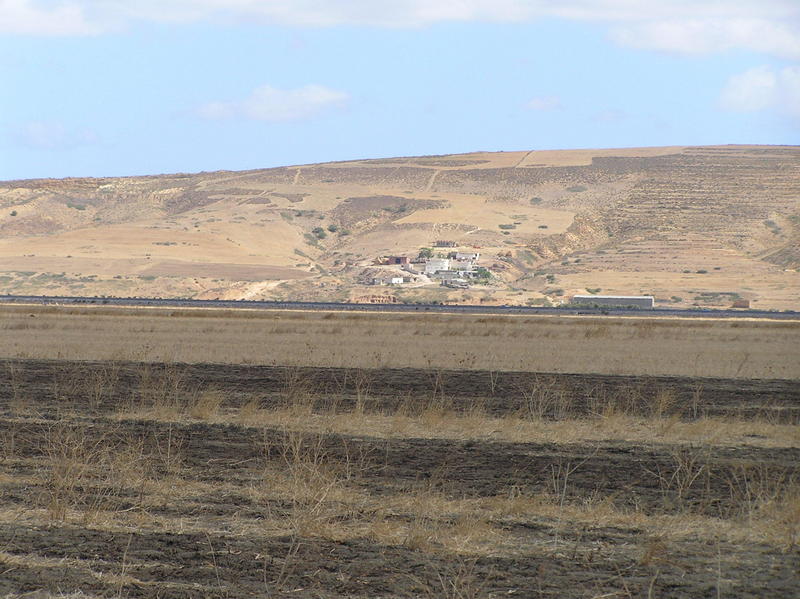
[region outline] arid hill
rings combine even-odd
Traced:
[[[737,299],[749,299],[754,308],[800,309],[800,147],[720,146],[490,153],[369,160],[246,171],[117,178],[12,181],[0,183],[0,293],[185,297],[208,298],[353,300],[389,296],[394,301],[430,301],[538,304],[559,303],[575,293],[654,294],[661,305],[729,306]],[[481,253],[480,264],[493,274],[487,283],[460,290],[419,282],[390,287],[371,285],[373,279],[402,273],[399,266],[378,265],[376,259],[389,254],[413,257],[439,240],[455,242],[455,248],[433,248],[434,254],[460,250]]]

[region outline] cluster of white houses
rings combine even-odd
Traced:
[[[428,279],[440,281],[444,285],[459,287],[467,287],[471,279],[475,279],[480,273],[478,265],[480,252],[451,252],[445,257],[437,257],[421,258],[415,261],[410,260],[407,256],[387,256],[379,260],[382,265],[389,265],[398,266],[410,276],[392,273],[379,277],[373,278],[373,284],[388,285],[396,285],[414,281],[421,275],[425,275]]]
[[[480,254],[476,252],[451,252],[447,258],[429,258],[425,260],[423,273],[432,279],[439,280],[442,284],[459,287],[467,287],[471,279],[475,279],[478,275],[478,262],[480,258]]]

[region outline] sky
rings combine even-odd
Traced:
[[[114,176],[247,169],[352,159],[488,151],[720,144],[800,144],[800,0],[0,0],[0,180],[47,177]]]

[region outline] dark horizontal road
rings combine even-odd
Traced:
[[[417,304],[366,304],[323,302],[220,300],[100,297],[46,296],[0,295],[0,303],[14,304],[69,305],[99,305],[192,308],[197,307],[231,309],[355,311],[366,312],[444,313],[517,314],[540,315],[602,315],[625,316],[665,316],[670,317],[800,319],[800,312],[794,311],[730,310],[709,309],[639,308],[591,307],[542,307]]]

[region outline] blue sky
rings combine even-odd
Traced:
[[[477,151],[740,143],[793,144],[800,142],[800,2],[793,0],[660,0],[561,0],[443,0],[436,4],[419,0],[299,0],[295,2],[267,0],[141,0],[132,4],[117,0],[0,0],[0,179],[78,176],[112,176],[227,169],[234,170],[348,159]]]

